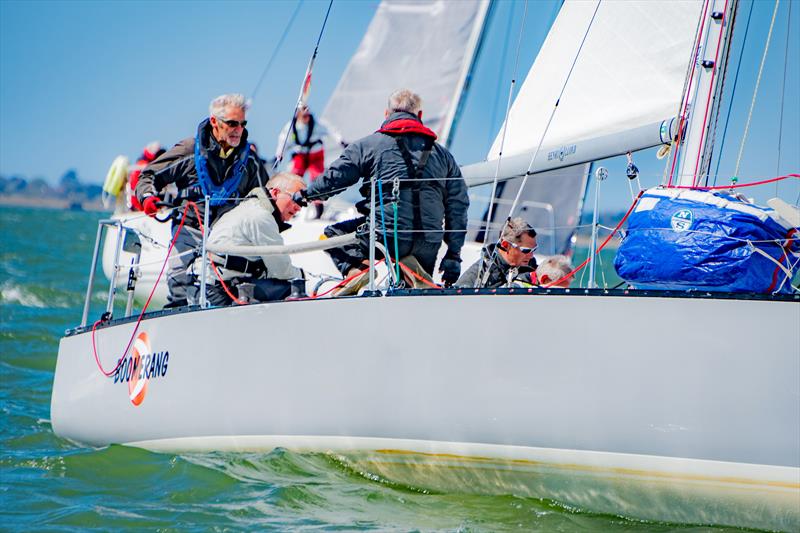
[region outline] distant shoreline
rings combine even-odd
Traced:
[[[0,195],[0,206],[40,208],[57,209],[67,210],[72,209],[74,205],[80,206],[80,209],[84,211],[110,212],[114,209],[105,208],[100,200],[78,201],[73,201],[66,199],[47,197],[38,198],[25,195]]]

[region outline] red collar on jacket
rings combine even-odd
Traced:
[[[430,129],[417,120],[408,118],[401,118],[386,123],[377,131],[379,132],[391,135],[399,135],[416,134],[432,138],[433,140],[437,140],[437,135]]]

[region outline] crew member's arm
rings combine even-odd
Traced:
[[[468,217],[469,200],[466,183],[463,178],[460,169],[452,156],[450,156],[448,178],[445,184],[446,193],[445,202],[445,230],[444,241],[447,246],[447,256],[460,258],[460,253],[465,241]]]
[[[253,220],[243,221],[243,232],[253,246],[284,245],[277,223],[271,213],[264,209],[263,215]],[[288,254],[280,254],[276,255],[265,255],[261,257],[267,269],[267,278],[287,280],[302,277],[302,271],[293,265]]]
[[[465,287],[472,288],[475,286],[475,282],[477,278],[479,269],[483,259],[481,258],[468,268],[458,279],[455,285],[459,287]]]
[[[367,175],[371,166],[371,158],[365,155],[360,142],[356,142],[349,145],[337,160],[332,163],[326,171],[310,184],[305,195],[309,200],[318,199],[324,200],[332,196],[342,192],[348,187],[358,182],[362,177]]]
[[[171,183],[175,183],[179,189],[187,185],[180,182],[186,179],[188,166],[193,165],[194,139],[184,139],[143,169],[139,177],[135,192],[137,199],[144,205],[147,198],[152,197],[157,198],[163,188]]]

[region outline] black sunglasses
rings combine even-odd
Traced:
[[[248,121],[246,120],[240,121],[234,120],[230,120],[219,117],[217,117],[219,121],[223,122],[224,123],[228,126],[232,128],[237,128],[241,126],[242,128],[246,127]]]

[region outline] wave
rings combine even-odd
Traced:
[[[5,281],[0,288],[0,302],[5,304],[16,303],[26,307],[44,308],[49,306],[35,294],[24,287],[19,286],[9,281]]]
[[[33,308],[68,308],[77,306],[80,302],[77,298],[77,293],[67,292],[62,290],[36,285],[25,285],[16,283],[10,280],[7,280],[0,285],[0,303],[5,305],[16,304],[26,307]]]

